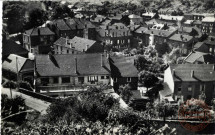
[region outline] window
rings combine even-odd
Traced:
[[[130,43],[130,39],[128,39],[128,43]]]
[[[117,44],[121,43],[119,42],[121,41],[117,40]]]
[[[101,76],[101,79],[104,79],[104,76]]]
[[[69,50],[67,48],[67,54],[69,54]]]
[[[109,79],[109,76],[106,76],[106,79]]]
[[[40,41],[44,41],[44,38],[42,37],[40,37]]]
[[[84,77],[78,77],[78,82],[82,84],[84,83]]]
[[[209,52],[212,53],[212,47],[210,47]]]
[[[98,80],[98,76],[88,76],[88,82],[97,82]]]
[[[127,82],[131,82],[131,77],[128,77],[127,80]]]
[[[58,78],[56,77],[53,78],[53,83],[58,83]]]
[[[49,78],[41,78],[41,83],[44,84],[48,84],[49,82]]]
[[[192,91],[192,86],[190,84],[188,87],[188,91]]]
[[[204,84],[200,84],[200,91],[204,91],[205,89],[205,85]]]
[[[70,77],[63,77],[62,79],[62,83],[70,83]]]
[[[54,36],[50,36],[50,40],[53,41],[54,40]]]
[[[114,78],[113,81],[116,82],[117,82],[117,78]]]
[[[178,92],[180,93],[182,89],[182,88],[181,84],[179,87],[178,85]]]
[[[113,41],[111,39],[110,44],[113,44]]]
[[[34,53],[34,48],[31,48],[30,52],[33,53]]]

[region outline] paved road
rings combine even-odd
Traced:
[[[51,103],[38,99],[32,97],[22,93],[18,92],[14,90],[12,90],[12,96],[15,97],[17,95],[22,96],[25,100],[25,102],[27,106],[40,112],[42,113],[40,114],[46,114],[46,110]],[[1,93],[9,95],[7,96],[10,97],[10,92],[9,88],[2,88],[1,86]]]

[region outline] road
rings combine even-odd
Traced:
[[[18,95],[19,96],[20,96],[25,99],[25,102],[26,106],[27,106],[40,112],[42,113],[40,114],[46,114],[46,110],[51,103],[38,99],[32,97],[22,93],[18,92],[14,90],[12,90],[12,97],[14,97]],[[3,94],[7,94],[9,98],[10,96],[11,98],[10,93],[10,92],[9,88],[2,88],[1,86],[1,93]]]

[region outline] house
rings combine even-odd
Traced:
[[[10,54],[5,60],[2,64],[2,73],[3,77],[4,77],[11,80],[18,81],[27,81],[32,84],[33,84],[34,66],[34,61],[31,60],[17,55],[15,54]]]
[[[138,71],[134,65],[134,58],[132,57],[128,57],[117,56],[113,57],[110,57],[109,62],[110,63],[111,75],[112,81],[111,79],[111,84],[113,87],[115,91],[117,91],[119,87],[119,86],[129,84],[132,90],[137,90],[138,82]]]
[[[184,101],[188,100],[189,99],[194,98],[198,99],[201,93],[205,94],[206,98],[205,100],[206,104],[211,104],[211,100],[215,97],[215,65],[213,64],[172,64],[165,70],[164,77],[164,83],[166,83],[169,89],[172,93],[172,95],[173,99],[177,101],[180,99]]]
[[[35,79],[36,83],[35,86],[36,92],[41,92],[48,95],[57,95],[60,93],[65,93],[65,91],[68,93],[76,91],[81,90],[87,86],[91,86],[106,85],[110,84],[111,76],[110,68],[109,63],[107,57],[101,54],[70,54],[64,55],[60,54],[62,55],[37,55],[35,59],[36,59],[35,68]]]
[[[214,56],[210,54],[201,52],[193,51],[184,59],[184,63],[197,64],[215,64],[215,56]]]
[[[184,17],[185,16],[177,16],[165,15],[161,15],[163,14],[159,15],[159,19],[167,22],[178,23],[176,22],[181,22],[185,20]]]
[[[211,36],[209,35],[207,39],[203,41],[207,46],[208,48],[208,53],[215,55],[215,36]]]
[[[157,13],[149,12],[145,12],[147,13],[143,13],[142,16],[144,21],[146,21],[152,19],[153,19],[156,14]]]
[[[128,16],[130,20],[130,24],[137,25],[142,23],[143,22],[143,18],[140,16],[133,14],[132,14]]]
[[[105,43],[105,45],[111,45],[112,48],[115,48],[121,50],[121,49],[130,48],[132,45],[132,35],[130,29],[127,28],[124,24],[120,23],[114,23],[113,25],[109,26],[110,25],[102,26],[97,29],[98,34],[97,36],[97,40]]]
[[[169,44],[171,48],[180,48],[181,51],[180,51],[182,55],[186,55],[187,56],[190,52],[192,49],[194,38],[192,36],[181,34],[175,34],[171,36],[168,40],[168,44]]]
[[[95,53],[104,52],[104,47],[100,44],[97,41],[88,39],[75,36],[73,39],[63,38],[64,37],[59,38],[55,43],[54,41],[54,46],[53,44],[55,54],[71,54],[88,53]]]
[[[90,20],[92,23],[99,24],[107,19],[107,17],[100,15],[94,15],[96,16],[93,15]]]
[[[193,50],[196,51],[204,53],[209,53],[209,47],[203,42],[198,42],[194,45]]]
[[[163,44],[164,42],[168,42],[167,41],[176,31],[163,30],[155,29],[148,29],[142,33],[145,34],[145,38],[144,41],[146,42],[142,43],[146,46],[150,45]]]
[[[89,21],[85,19],[78,18],[74,18],[70,19],[70,18],[68,19],[59,19],[55,20],[50,23],[49,24],[50,29],[51,29],[56,33],[57,37],[58,38],[62,37],[67,38],[65,37],[74,38],[75,36],[82,37],[90,39],[95,39],[96,35],[95,25],[94,25]]]
[[[33,28],[29,30],[26,30],[23,34],[23,47],[31,53],[34,54],[46,54],[50,51],[50,47],[53,43],[55,40],[55,33],[51,31],[48,27],[40,27],[36,28]]]
[[[207,33],[207,34],[215,32],[215,17],[205,17],[202,21],[202,33]]]
[[[137,41],[136,45],[137,44],[138,44],[140,48],[141,46],[143,49],[143,45],[148,45],[146,44],[145,44],[146,34],[143,33],[149,29],[146,27],[140,27],[134,31],[133,34],[133,35],[135,39],[134,40],[136,39]]]

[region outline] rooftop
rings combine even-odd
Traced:
[[[168,37],[172,35],[175,31],[159,30],[157,29],[148,29],[143,33],[148,34],[153,34],[157,36],[164,37]]]
[[[163,15],[159,15],[159,19],[168,20],[181,21],[184,19],[184,16],[177,16]]]
[[[110,64],[112,76],[119,77],[138,77],[138,71],[134,65],[134,61],[133,57],[128,58],[130,57],[114,56],[116,57],[111,57],[109,61],[110,61]]]
[[[215,81],[215,73],[214,64],[171,64],[170,67],[172,73],[174,78],[173,77],[174,81],[190,81],[188,82],[199,81],[207,82],[210,81]],[[193,73],[193,77],[192,75]]]
[[[195,51],[197,52],[192,52],[183,60],[189,63],[192,63],[199,62],[203,64],[203,63],[208,64],[215,64],[215,57],[214,56],[207,53],[199,52]]]
[[[193,37],[188,35],[179,34],[175,34],[169,38],[171,40],[183,42],[188,42],[193,39]]]
[[[67,47],[69,48],[74,47],[75,49],[76,50],[81,51],[85,50],[88,45],[89,49],[92,45],[96,43],[96,41],[88,39],[75,36],[73,39],[68,39],[61,37],[57,40],[54,44]],[[67,44],[70,43],[71,45],[71,46]],[[66,41],[67,39],[67,43]]]
[[[25,34],[32,36],[45,35],[55,35],[55,33],[51,31],[48,27],[36,27],[38,28],[33,28],[29,30],[27,30],[26,29]]]
[[[100,54],[68,54],[64,55],[36,55],[36,66],[38,75],[43,76],[68,76],[87,75],[103,75],[110,74],[110,67],[108,61],[105,56],[104,56]],[[77,57],[77,65],[75,61],[75,60]],[[77,67],[77,75],[76,72],[76,65]],[[102,65],[101,61],[104,63],[102,67]]]
[[[215,17],[207,17],[203,18],[202,22],[214,22],[215,24]]]

